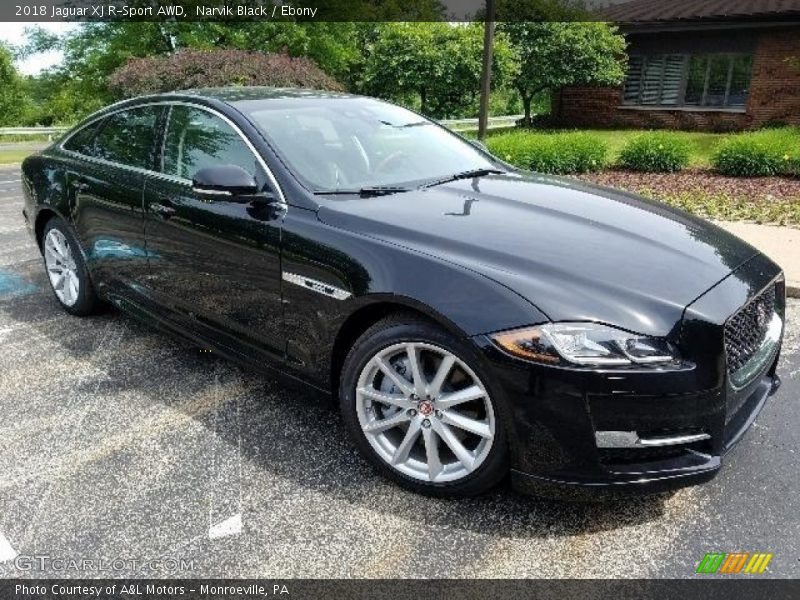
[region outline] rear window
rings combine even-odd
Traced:
[[[152,170],[154,166],[154,150],[157,126],[162,109],[160,106],[148,106],[115,113],[107,118],[102,128],[96,136],[94,143],[94,156],[109,161],[138,168]]]
[[[86,126],[75,133],[63,144],[64,149],[87,156],[94,156],[94,141],[97,133],[105,122],[103,118]]]

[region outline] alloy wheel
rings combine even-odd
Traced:
[[[465,362],[449,351],[431,343],[407,342],[392,345],[378,352],[366,363],[359,376],[356,392],[356,408],[361,429],[375,452],[392,468],[409,477],[431,483],[453,482],[465,478],[477,469],[490,453],[495,435],[495,412],[490,397],[481,381]]]
[[[72,306],[77,302],[80,290],[80,281],[75,260],[70,246],[64,234],[57,229],[51,229],[46,236],[44,244],[44,255],[47,272],[54,291],[58,299],[66,306]]]

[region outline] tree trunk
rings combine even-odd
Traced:
[[[421,102],[420,111],[423,115],[427,115],[427,96],[425,88],[421,88],[419,91]]]
[[[494,23],[494,8],[495,0],[486,0],[486,21],[484,25],[484,41],[481,80],[481,92],[479,112],[478,139],[484,142],[488,129],[489,98],[491,86],[491,80],[493,53],[494,35],[495,24]]]
[[[521,94],[524,110],[524,122],[526,126],[531,126],[531,113],[532,95]]]

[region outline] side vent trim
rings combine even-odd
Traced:
[[[339,300],[344,300],[352,296],[350,292],[323,282],[297,274],[288,272],[283,272],[282,279],[286,281],[326,296]]]

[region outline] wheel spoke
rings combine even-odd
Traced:
[[[439,395],[442,385],[446,380],[456,360],[455,356],[449,354],[443,357],[435,376],[429,387],[430,396],[436,397]]]
[[[473,385],[462,390],[445,395],[436,400],[436,404],[439,409],[446,410],[460,404],[480,399],[486,396],[486,392],[477,385]]]
[[[70,290],[70,295],[72,299],[77,299],[78,293],[78,286],[79,284],[77,276],[74,272],[70,271],[69,272],[68,278]]]
[[[380,357],[375,357],[375,362],[384,375],[388,377],[395,385],[399,389],[407,396],[413,395],[413,390],[408,381],[404,380],[397,372]]]
[[[55,250],[52,245],[49,243],[45,245],[45,261],[48,263],[55,263],[60,262],[60,258]]]
[[[416,395],[420,398],[424,398],[427,392],[426,383],[421,366],[416,346],[413,344],[408,344],[406,347],[406,351],[411,370],[414,388]]]
[[[394,406],[404,409],[414,408],[416,406],[414,403],[403,396],[400,396],[384,393],[369,387],[362,387],[357,391],[371,400],[379,402],[383,404]]]
[[[65,245],[60,235],[55,232],[51,232],[51,238],[55,247],[57,252],[62,258],[66,256],[66,252]]]
[[[384,419],[372,421],[363,426],[363,431],[366,433],[373,434],[380,433],[398,426],[402,423],[409,421],[410,418],[404,410],[392,416]]]
[[[493,437],[490,427],[487,423],[474,419],[469,418],[453,410],[443,411],[441,418],[442,422],[487,439],[492,439]]]
[[[423,429],[423,437],[426,453],[426,460],[428,468],[428,473],[430,481],[435,481],[437,477],[443,469],[439,455],[438,442],[438,437],[432,428]]]
[[[70,278],[70,273],[66,270],[63,280],[63,285],[62,290],[64,303],[71,305],[74,300],[72,293],[72,288]]]
[[[411,421],[408,429],[402,441],[396,448],[391,461],[393,465],[397,465],[406,461],[407,460],[411,449],[414,445],[419,435],[421,428],[419,421]]]
[[[473,470],[474,458],[471,452],[464,447],[447,424],[445,424],[440,421],[433,420],[432,423],[437,433],[447,445],[459,461],[469,473]]]
[[[53,288],[57,290],[61,290],[66,283],[66,271],[62,270],[56,274],[56,278],[52,282]]]

